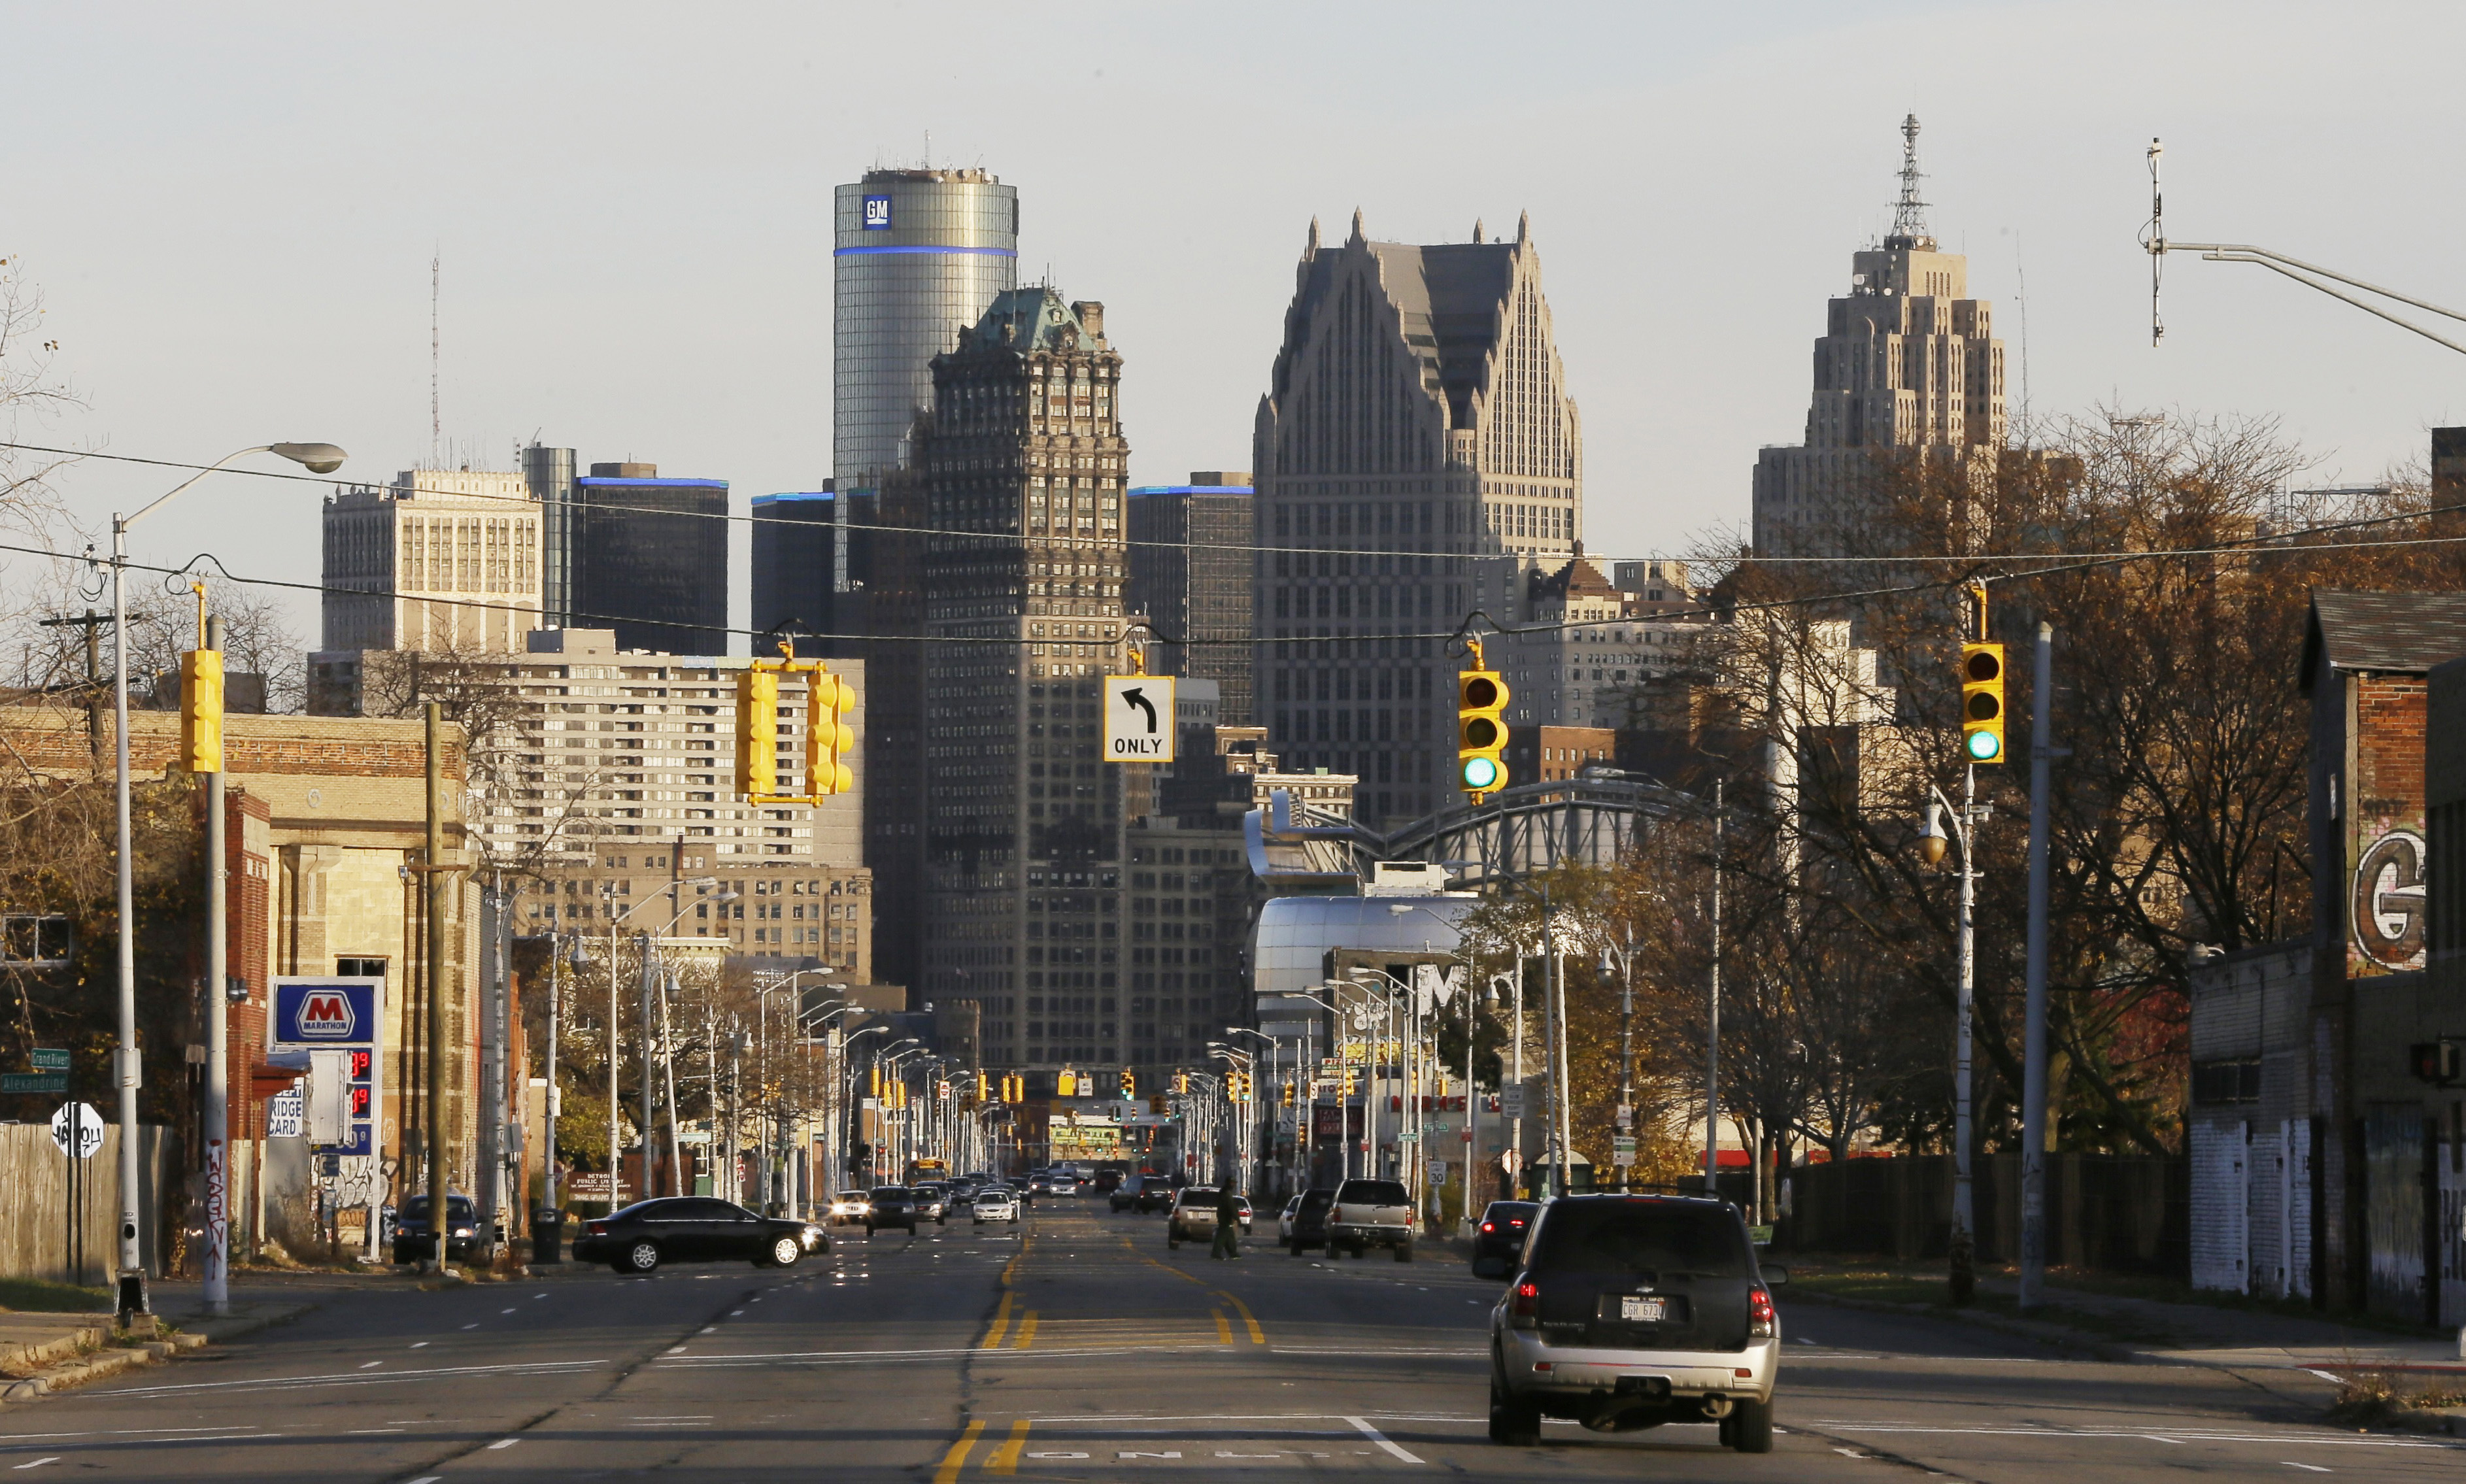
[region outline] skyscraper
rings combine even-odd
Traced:
[[[818,492],[796,492],[755,496],[751,503],[751,621],[757,653],[772,653],[770,634],[810,636],[841,632],[831,579],[835,570],[836,503],[832,490]],[[794,641],[799,657],[822,656],[832,652],[826,640],[799,637]]]
[[[1249,725],[1252,701],[1251,652],[1254,519],[1253,490],[1247,471],[1195,471],[1188,484],[1132,488],[1127,506],[1129,574],[1125,601],[1132,612],[1144,616],[1157,635],[1174,639],[1149,651],[1150,670],[1215,681],[1220,688],[1220,720],[1228,725]]]
[[[614,629],[618,648],[687,655],[723,655],[728,652],[727,615],[729,586],[728,483],[722,481],[661,477],[651,463],[594,463],[589,476],[574,480],[575,519],[572,621],[577,626]]]
[[[1269,391],[1260,403],[1253,439],[1259,545],[1255,596],[1255,714],[1289,765],[1359,775],[1355,812],[1376,826],[1423,815],[1454,797],[1453,676],[1462,653],[1445,641],[1385,637],[1450,631],[1476,610],[1506,622],[1520,611],[1530,568],[1556,569],[1571,556],[1582,531],[1580,425],[1555,344],[1536,249],[1523,221],[1513,242],[1487,242],[1477,222],[1470,243],[1418,246],[1368,241],[1357,211],[1347,241],[1328,248],[1312,221]]]
[[[432,652],[508,651],[520,647],[525,634],[540,622],[542,514],[519,474],[468,470],[408,470],[385,487],[356,486],[337,491],[323,506],[323,651],[411,649]]]
[[[1004,1065],[1119,1062],[1129,1039],[1120,1005],[1125,768],[1101,759],[1099,677],[1124,667],[1124,441],[1116,394],[1122,360],[1106,340],[1101,304],[1065,303],[1048,287],[1004,292],[958,348],[934,359],[932,414],[919,423],[913,471],[926,506],[917,588],[923,631],[923,836],[922,989],[926,999],[977,1001],[987,1059]]]
[[[1854,253],[1850,293],[1829,301],[1826,333],[1814,343],[1813,392],[1803,445],[1763,448],[1759,455],[1753,483],[1753,544],[1766,555],[1822,556],[1849,553],[1857,546],[1877,455],[1902,453],[1966,466],[1975,476],[1989,473],[2006,434],[2003,342],[1993,337],[1990,303],[1967,297],[1965,256],[1939,252],[1927,224],[1917,160],[1917,122],[1913,114],[1903,121],[1904,160],[1893,228],[1880,246]]]
[[[877,488],[883,472],[898,467],[913,418],[932,403],[932,358],[951,349],[958,332],[976,325],[998,295],[1016,285],[1018,192],[982,169],[875,169],[836,191],[834,362],[834,484],[841,491]]]
[[[574,551],[574,483],[577,466],[575,450],[533,444],[522,450],[523,475],[531,498],[540,503],[542,528],[542,590],[544,620],[550,627],[572,626]]]

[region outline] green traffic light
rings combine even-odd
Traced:
[[[1989,731],[1980,730],[1969,733],[1966,738],[1966,751],[1974,761],[1992,761],[2000,755],[2002,740]]]
[[[1485,756],[1475,756],[1465,760],[1462,769],[1463,787],[1469,790],[1486,791],[1497,787],[1502,770],[1497,760]]]

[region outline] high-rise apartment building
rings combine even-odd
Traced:
[[[1147,666],[1153,671],[1215,681],[1219,688],[1219,717],[1227,724],[1248,725],[1252,707],[1251,650],[1254,520],[1253,490],[1247,471],[1195,471],[1187,484],[1132,488],[1127,505],[1129,549],[1128,607],[1152,624],[1155,637],[1171,639],[1150,649]]]
[[[1487,241],[1420,246],[1369,241],[1357,211],[1347,241],[1325,247],[1312,221],[1269,391],[1261,400],[1253,441],[1258,522],[1253,710],[1290,763],[1358,776],[1356,811],[1375,827],[1426,814],[1454,795],[1454,676],[1462,654],[1444,641],[1384,637],[1449,631],[1477,609],[1504,620],[1517,615],[1527,570],[1564,563],[1582,535],[1580,424],[1556,347],[1536,247],[1521,221],[1514,241]]]
[[[479,471],[413,470],[400,473],[390,486],[352,486],[328,497],[323,510],[323,650],[504,651],[520,647],[523,635],[542,621],[542,510],[520,474]]]
[[[959,332],[976,326],[996,298],[1017,284],[1018,192],[982,169],[885,169],[866,171],[858,183],[838,186],[835,198],[834,484],[841,491],[878,488],[883,473],[901,467],[911,422],[933,402],[932,359],[952,349]]]
[[[1002,1065],[1119,1062],[1130,1037],[1120,1006],[1125,769],[1101,758],[1100,676],[1125,669],[1125,443],[1117,393],[1122,359],[1106,339],[1102,304],[1065,302],[1048,287],[1002,293],[959,347],[932,360],[933,411],[919,422],[913,462],[929,536],[917,543],[912,585],[926,642],[921,659],[921,834],[899,841],[922,859],[921,981],[925,999],[976,1001],[987,1060]]]
[[[529,494],[540,506],[542,524],[542,591],[545,622],[551,627],[565,627],[572,623],[575,518],[573,489],[578,465],[574,449],[533,444],[522,450],[523,476]]]
[[[593,463],[590,475],[573,481],[575,514],[572,622],[577,626],[614,629],[619,648],[665,653],[724,654],[728,651],[729,535],[727,481],[660,477],[655,463]]]
[[[1917,122],[1913,114],[1904,121],[1905,160],[1893,229],[1880,246],[1854,253],[1850,293],[1829,301],[1826,332],[1814,345],[1812,398],[1803,445],[1762,448],[1753,477],[1753,544],[1766,555],[1824,556],[1855,553],[1880,456],[1915,456],[1961,466],[1979,478],[1990,472],[2006,437],[2004,346],[1993,334],[1990,303],[1968,296],[1965,256],[1940,252],[1928,228],[1917,163]]]

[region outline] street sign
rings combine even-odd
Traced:
[[[65,1072],[37,1071],[26,1073],[0,1073],[0,1093],[22,1093],[65,1092],[67,1089],[67,1076]]]
[[[1619,1166],[1631,1166],[1637,1163],[1637,1141],[1632,1135],[1614,1135],[1613,1142],[1614,1163]]]
[[[1511,1119],[1519,1119],[1527,1116],[1526,1102],[1527,1087],[1521,1082],[1510,1081],[1502,1084],[1499,1095],[1499,1109],[1502,1116]]]
[[[1503,1152],[1499,1158],[1500,1166],[1512,1177],[1520,1170],[1523,1160],[1519,1150],[1510,1149]]]
[[[31,1050],[31,1067],[36,1071],[67,1071],[71,1068],[70,1052],[64,1048],[47,1048],[37,1047]]]
[[[563,1183],[565,1194],[571,1199],[578,1201],[606,1202],[610,1201],[610,1175],[606,1172],[572,1172],[564,1177]]]
[[[65,1154],[70,1153],[72,1121],[76,1131],[76,1157],[81,1159],[93,1157],[101,1149],[104,1126],[102,1117],[90,1104],[71,1103],[64,1105],[54,1113],[50,1126],[54,1144]]]
[[[265,1135],[270,1138],[299,1138],[304,1131],[304,1095],[296,1085],[268,1098]]]
[[[1175,762],[1176,682],[1171,676],[1120,675],[1104,677],[1105,759],[1113,762]]]
[[[1434,1159],[1427,1162],[1426,1170],[1428,1182],[1433,1185],[1443,1185],[1447,1180],[1447,1165],[1446,1161]]]

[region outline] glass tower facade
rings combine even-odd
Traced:
[[[1128,608],[1146,617],[1161,641],[1149,660],[1155,672],[1215,680],[1220,686],[1220,722],[1229,725],[1252,725],[1253,493],[1247,475],[1199,470],[1187,485],[1132,487],[1127,503],[1129,554]]]
[[[980,169],[875,169],[836,191],[834,365],[834,486],[840,491],[879,489],[883,472],[900,467],[912,420],[933,403],[932,359],[955,349],[958,332],[975,326],[1000,294],[1017,285],[1018,191]]]
[[[660,478],[654,464],[593,464],[593,475],[574,480],[576,502],[573,626],[614,629],[617,647],[687,655],[727,655],[727,600],[729,588],[727,481]]]
[[[549,627],[571,627],[573,603],[575,449],[531,444],[522,452],[523,471],[527,490],[540,505],[543,523],[542,591],[544,622]]]

